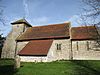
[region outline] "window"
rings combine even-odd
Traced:
[[[19,25],[16,26],[19,27]]]
[[[95,41],[87,41],[87,50],[92,50],[96,51],[100,50],[100,45]]]
[[[56,44],[56,48],[57,50],[61,50],[61,44]]]
[[[87,50],[89,50],[89,42],[87,40]]]
[[[77,52],[78,50],[78,40],[76,43],[77,47]]]
[[[96,51],[100,51],[100,44],[96,41],[92,43],[92,45],[91,49]]]

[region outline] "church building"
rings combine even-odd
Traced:
[[[55,24],[39,26],[33,26],[28,23],[25,19],[21,19],[12,23],[12,29],[11,31],[6,38],[3,49],[2,48],[2,53],[1,57],[4,58],[12,58],[19,57],[22,62],[50,62],[58,60],[100,60],[100,47],[98,43],[98,32],[96,27],[94,26],[85,26],[75,27],[71,27],[71,23],[69,22],[65,23]]]

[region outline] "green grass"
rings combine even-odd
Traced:
[[[20,67],[17,71],[13,69],[15,68],[14,67],[13,64],[14,66],[14,61],[12,60],[0,60],[0,75],[100,75],[100,61],[60,61],[45,63],[40,62],[42,63],[21,63],[21,69]]]
[[[100,61],[55,61],[57,62],[45,63],[23,63],[21,64],[22,66],[16,74],[17,75],[100,75]]]

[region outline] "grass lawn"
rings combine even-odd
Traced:
[[[100,61],[55,61],[57,62],[45,63],[21,63],[21,67],[22,66],[16,74],[17,75],[100,75]]]
[[[59,61],[47,63],[21,63],[21,68],[20,68],[16,71],[13,70],[13,66],[11,66],[13,63],[11,60],[2,60],[2,63],[0,60],[0,75],[100,75],[100,61]],[[9,65],[10,63],[10,66],[7,66]],[[4,67],[5,66],[7,67]]]

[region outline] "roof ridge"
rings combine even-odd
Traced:
[[[84,27],[82,28],[87,27],[96,27],[92,25],[89,26],[84,26],[72,27],[70,28],[81,28]]]
[[[69,24],[69,22],[65,23],[63,23],[51,24],[39,26],[32,26],[32,28],[35,27],[41,27],[52,26],[64,24]]]

